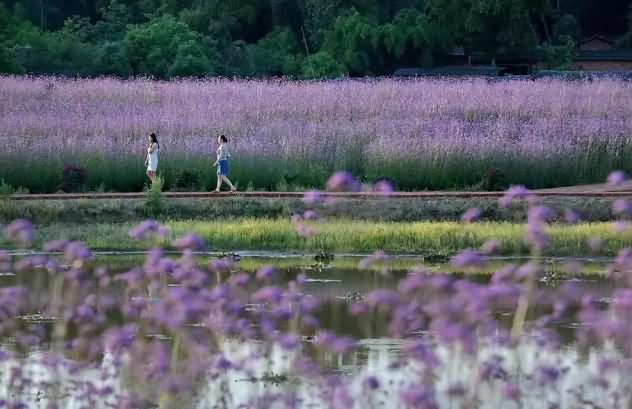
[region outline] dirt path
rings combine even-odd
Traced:
[[[632,181],[615,187],[604,184],[585,185],[537,190],[532,191],[538,196],[555,197],[621,197],[632,196]],[[11,199],[20,201],[33,200],[67,200],[90,199],[136,199],[144,197],[143,192],[133,192],[131,193],[74,193],[13,195]],[[210,192],[164,192],[164,198],[197,198],[220,199],[238,196],[252,198],[303,198],[303,192],[245,192],[231,193],[227,192],[218,194]],[[424,191],[420,192],[397,192],[387,196],[393,198],[425,198],[429,199],[444,198],[469,198],[500,197],[505,193],[499,192],[438,191]],[[325,197],[348,198],[375,198],[384,197],[384,194],[369,192],[358,192],[346,193],[323,193]]]

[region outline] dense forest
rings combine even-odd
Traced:
[[[459,49],[479,56],[487,63],[493,64],[498,57],[535,55],[553,67],[564,67],[571,62],[578,42],[582,37],[597,33],[617,37],[620,47],[632,47],[631,0],[254,0],[0,0],[0,72],[34,74],[144,76],[167,78],[187,76],[288,76],[302,78],[378,75],[391,74],[395,68],[415,66],[429,67],[447,64],[452,50]]]

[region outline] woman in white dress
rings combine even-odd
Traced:
[[[156,174],[158,163],[158,155],[160,148],[157,137],[153,132],[149,136],[149,146],[147,149],[147,154],[145,164],[147,167],[147,175],[150,179],[153,184],[156,178]]]

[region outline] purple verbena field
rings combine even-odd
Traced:
[[[0,270],[4,284],[0,292],[0,407],[10,408],[219,409],[382,409],[518,409],[629,408],[632,401],[629,379],[631,374],[632,250],[624,247],[601,278],[602,284],[587,287],[585,278],[551,282],[541,255],[552,243],[546,231],[554,211],[536,202],[524,188],[511,188],[499,202],[501,206],[526,205],[529,209],[525,239],[532,251],[532,260],[509,263],[487,277],[440,274],[420,266],[397,276],[388,267],[389,256],[380,252],[361,260],[358,275],[365,274],[373,289],[345,297],[328,296],[326,285],[314,269],[282,272],[269,265],[245,272],[230,258],[200,260],[208,244],[192,233],[170,241],[176,253],[152,247],[171,237],[170,228],[150,219],[131,229],[130,236],[151,248],[140,263],[123,268],[105,265],[85,245],[77,241],[59,240],[47,243],[39,254],[28,251],[36,241],[34,226],[24,218],[5,226],[1,239],[27,251],[0,251]],[[466,250],[451,258],[452,267],[482,273],[490,261],[495,245]],[[570,277],[583,269],[576,260],[564,268]]]
[[[56,190],[61,183],[63,165],[77,165],[87,169],[86,189],[139,190],[145,180],[143,163],[147,132],[157,132],[162,146],[160,170],[168,188],[177,186],[185,169],[199,189],[213,184],[215,170],[211,168],[218,133],[229,135],[235,158],[232,175],[242,187],[274,189],[281,180],[297,188],[321,186],[332,171],[346,169],[368,182],[385,177],[393,179],[400,189],[445,189],[471,187],[483,184],[523,184],[530,188],[566,185],[603,180],[612,169],[632,170],[632,83],[606,79],[569,82],[560,80],[508,81],[422,79],[410,81],[397,80],[308,82],[221,80],[160,82],[142,79],[125,81],[115,79],[69,80],[54,78],[0,77],[0,160],[0,178],[15,187],[22,186],[34,192]],[[499,175],[499,181],[488,181],[492,169]]]

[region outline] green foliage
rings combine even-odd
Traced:
[[[286,28],[281,29],[276,29],[260,40],[255,44],[247,46],[247,51],[249,65],[248,70],[248,75],[253,76],[277,76],[281,75],[294,76],[300,72],[303,57],[300,51],[298,40],[292,31]]]
[[[569,14],[564,14],[555,25],[553,31],[553,40],[556,45],[563,45],[567,44],[569,39],[574,42],[578,44],[581,39],[581,29],[579,24],[577,20],[574,16]]]
[[[306,78],[336,78],[347,74],[346,68],[335,59],[332,55],[325,51],[321,51],[308,57],[303,64],[303,76]]]
[[[377,57],[376,52],[379,36],[378,26],[366,17],[354,10],[350,14],[346,15],[340,16],[335,20],[332,30],[327,33],[323,49],[331,55],[339,57],[337,59],[343,64],[351,75],[362,75],[372,73]]]
[[[123,76],[146,75],[161,78],[216,75],[235,76],[299,76],[317,78],[336,76],[345,73],[354,76],[390,74],[397,68],[408,66],[431,66],[444,64],[453,48],[459,47],[474,55],[483,55],[491,64],[499,57],[529,55],[539,46],[547,46],[550,61],[565,60],[564,51],[569,39],[578,43],[586,18],[579,18],[596,0],[560,1],[561,9],[547,0],[235,0],[138,0],[26,1],[0,1],[0,73],[16,73]],[[632,47],[632,30],[619,41],[621,47]]]
[[[156,217],[161,214],[164,210],[164,202],[162,192],[162,190],[164,183],[163,179],[158,175],[155,180],[151,185],[150,188],[145,191],[145,195],[144,208],[146,216],[151,217]]]
[[[168,76],[182,74],[186,75],[203,74],[211,67],[201,48],[199,35],[193,31],[184,23],[167,14],[151,20],[147,23],[130,27],[123,41],[124,52],[135,74],[152,75],[163,79]]]
[[[577,51],[576,45],[570,38],[566,37],[566,42],[558,45],[551,45],[545,44],[542,48],[543,56],[548,68],[561,70],[570,69],[573,67],[574,61]]]

